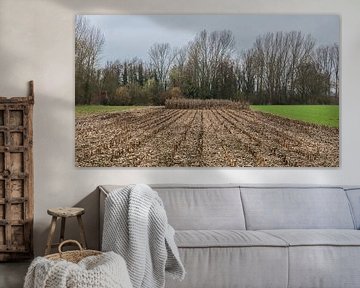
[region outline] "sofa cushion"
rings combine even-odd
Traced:
[[[335,230],[320,229],[316,230],[268,230],[264,232],[283,240],[289,244],[289,288],[317,287],[318,288],[334,288],[345,287],[358,288],[360,281],[360,231],[355,230],[341,229]]]
[[[289,288],[302,288],[306,287],[327,288],[337,288],[341,287],[352,288],[360,288],[360,249],[356,246],[293,246],[289,248]]]
[[[299,230],[262,230],[262,232],[266,233],[284,241],[290,246],[320,246],[324,245],[339,246],[360,246],[360,231],[356,230],[340,229],[301,229]]]
[[[241,187],[241,195],[243,203],[247,229],[252,230],[281,229],[354,229],[354,224],[350,208],[348,199],[345,192],[342,188],[294,187],[259,187],[261,188]]]
[[[165,209],[167,213],[169,223],[177,230],[217,230],[215,229],[224,230],[230,229],[239,230],[245,229],[245,222],[240,195],[240,191],[238,187],[224,187],[217,188],[204,186],[202,187],[154,187],[163,201]]]
[[[183,281],[173,280],[170,276],[166,280],[166,288],[224,288],[232,287],[237,288],[241,287],[258,288],[287,288],[288,280],[288,247],[211,247],[207,248],[179,248],[179,253],[186,271],[186,275]]]
[[[352,210],[354,218],[356,229],[360,229],[360,188],[349,188],[351,189],[346,189],[346,192],[351,205]]]
[[[239,187],[235,185],[224,186],[186,185],[149,185],[158,193],[162,200],[166,211],[169,223],[177,230],[194,230],[198,229],[209,230],[215,229],[224,230],[230,229],[239,230],[245,230],[245,223]],[[102,185],[101,188],[105,193],[110,193],[124,186],[117,185]]]
[[[176,231],[175,238],[176,244],[180,247],[230,247],[228,246],[235,247],[270,246],[278,246],[285,247],[289,245],[286,242],[278,238],[263,232],[257,231],[231,230],[183,230],[181,231]]]

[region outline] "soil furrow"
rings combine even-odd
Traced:
[[[233,120],[238,120],[237,117],[247,122],[250,129],[256,132],[262,140],[266,140],[266,143],[273,143],[280,149],[284,151],[288,159],[291,159],[290,166],[303,166],[303,164],[311,162],[313,166],[333,166],[335,162],[338,162],[338,153],[331,153],[331,155],[335,155],[335,157],[328,157],[329,150],[338,150],[338,133],[337,129],[324,129],[328,132],[330,140],[333,136],[335,140],[324,142],[322,136],[322,126],[313,127],[314,125],[304,123],[304,126],[309,125],[314,130],[319,130],[318,133],[313,133],[313,135],[307,135],[297,134],[290,128],[286,129],[286,127],[293,127],[292,120],[283,118],[282,126],[279,125],[275,127],[262,119],[263,113],[253,112],[249,115],[249,111],[243,111],[241,112],[232,110],[227,112],[228,114],[233,115]]]
[[[179,166],[175,160],[175,156],[182,142],[187,138],[188,130],[195,118],[196,111],[186,111],[186,109],[184,114],[182,114],[182,118],[178,121],[174,122],[155,137],[150,139],[150,141],[139,151],[136,152],[145,156],[142,160],[141,166],[153,166],[162,167]]]
[[[244,110],[239,111],[227,109],[205,110],[187,110],[156,108],[151,108],[112,113],[106,113],[83,117],[76,119],[75,151],[76,157],[76,165],[82,167],[110,167],[114,166],[131,167],[161,167],[184,166],[215,167],[233,166],[242,167],[337,167],[339,163],[339,132],[338,128],[332,128],[300,122],[264,113]]]

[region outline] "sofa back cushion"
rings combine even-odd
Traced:
[[[245,230],[245,223],[241,200],[239,187],[211,187],[201,186],[163,187],[151,186],[156,190],[163,201],[169,222],[176,230]]]
[[[360,187],[355,187],[357,188],[350,188],[346,189],[346,191],[348,198],[350,202],[351,207],[353,214],[356,229],[360,229]]]
[[[336,187],[331,188],[327,187],[323,188],[315,187],[241,187],[241,195],[243,203],[247,229],[252,230],[277,229],[354,229],[354,224],[348,199],[344,190]]]

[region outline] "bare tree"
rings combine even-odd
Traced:
[[[326,95],[329,96],[335,95],[337,98],[339,94],[339,47],[336,43],[331,46],[321,46],[316,49],[316,52],[314,57],[317,65],[320,72],[326,76]]]
[[[309,35],[305,35],[300,32],[281,32],[268,33],[257,38],[252,49],[247,50],[243,55],[242,60],[242,71],[243,79],[246,79],[248,85],[242,86],[245,94],[257,96],[255,98],[258,103],[269,103],[273,104],[280,103],[289,103],[297,97],[296,87],[295,87],[298,69],[299,65],[311,62],[315,43],[314,39]],[[249,91],[252,86],[253,92]]]
[[[177,54],[176,51],[172,50],[169,43],[156,43],[149,49],[150,65],[154,70],[161,86],[163,90],[166,90],[169,77],[169,72],[172,65]]]
[[[200,98],[210,98],[214,96],[214,85],[221,75],[221,71],[228,71],[228,69],[224,69],[224,63],[226,62],[230,65],[231,56],[234,51],[235,41],[232,32],[228,30],[216,31],[209,33],[205,30],[202,30],[189,45],[188,62],[188,70],[191,71],[191,75],[195,84],[200,92]]]
[[[171,69],[170,74],[170,83],[172,87],[177,87],[181,88],[183,85],[185,74],[185,67],[187,59],[188,49],[187,45],[183,47],[175,50],[174,49],[176,56],[174,60],[174,64]]]
[[[96,74],[96,70],[101,52],[105,41],[104,36],[98,27],[91,26],[85,16],[76,16],[75,23],[75,66],[76,88],[76,104],[88,104],[90,103],[94,88],[93,81]]]
[[[332,63],[334,77],[333,82],[334,80],[335,95],[338,99],[339,95],[339,60],[340,62],[339,55],[339,45],[336,43],[335,42],[331,48],[330,52]]]
[[[327,97],[331,95],[332,82],[331,84],[334,72],[333,74],[333,61],[331,53],[331,47],[327,46],[321,46],[316,49],[315,56],[315,60],[319,70],[325,77],[326,81],[326,87],[325,91]]]
[[[249,49],[241,55],[241,57],[239,60],[239,67],[237,71],[239,82],[240,82],[238,86],[241,90],[247,97],[252,96],[256,93],[259,86],[260,81],[257,81],[257,67],[255,49]]]

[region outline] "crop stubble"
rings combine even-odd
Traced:
[[[339,129],[316,125],[288,119],[264,113],[247,110],[219,109],[210,110],[149,108],[139,110],[80,117],[76,119],[76,166],[83,167],[171,167],[175,166],[190,167],[218,167],[222,166],[235,167],[339,167]]]

